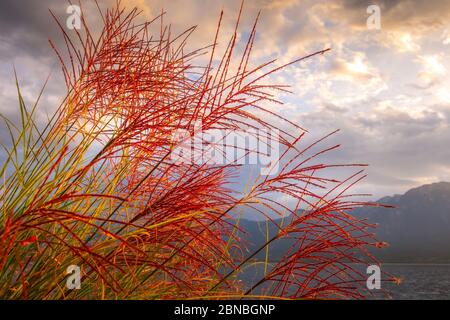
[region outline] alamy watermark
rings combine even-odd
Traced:
[[[77,29],[77,30],[81,29],[81,8],[77,5],[69,5],[66,10],[66,13],[70,15],[66,18],[66,25],[68,29],[72,30]]]
[[[369,276],[366,281],[366,285],[369,290],[373,290],[375,289],[377,290],[381,289],[381,270],[379,266],[377,265],[369,265],[367,268],[366,272]]]
[[[72,290],[77,290],[81,289],[81,268],[77,265],[69,265],[66,270],[66,274],[70,275],[69,276],[66,281],[66,285],[67,289]]]
[[[366,21],[366,25],[369,30],[380,30],[381,28],[381,10],[379,6],[377,5],[369,5],[366,11],[369,16]]]

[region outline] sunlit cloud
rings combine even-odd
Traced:
[[[394,35],[394,38],[399,41],[400,47],[401,48],[407,51],[416,51],[420,50],[420,45],[417,44],[414,40],[413,36],[409,33],[403,33],[405,34],[401,34],[395,37]]]

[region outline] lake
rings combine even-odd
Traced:
[[[450,299],[450,264],[382,264],[382,270],[388,272],[402,279],[401,285],[397,285],[390,283],[383,283],[385,289],[389,291],[393,299],[424,299],[428,300],[441,299]]]
[[[445,299],[450,299],[450,264],[417,264],[395,263],[383,263],[381,266],[382,271],[389,273],[402,279],[401,283],[397,285],[387,282],[382,282],[382,289],[387,290],[393,299],[405,300],[416,299],[424,300]],[[263,266],[260,263],[247,269],[240,278],[245,282],[252,281],[256,279],[260,279],[263,273]],[[384,295],[379,294],[373,290],[374,295],[366,297],[369,299],[387,299]]]

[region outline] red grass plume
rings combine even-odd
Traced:
[[[203,48],[188,52],[187,45],[193,28],[174,37],[160,15],[152,22],[138,24],[138,10],[127,11],[118,6],[101,14],[104,26],[96,40],[84,20],[82,31],[71,37],[61,28],[68,47],[65,52],[58,51],[67,85],[67,96],[47,125],[39,130],[32,120],[33,112],[21,106],[25,113],[22,131],[14,141],[15,146],[24,138],[23,157],[9,157],[2,174],[5,181],[3,191],[4,208],[0,226],[0,296],[6,298],[52,299],[65,298],[147,299],[253,297],[315,298],[362,297],[365,275],[354,268],[352,263],[374,261],[367,249],[375,243],[370,232],[371,226],[351,215],[352,208],[368,204],[350,200],[349,188],[362,178],[360,171],[343,180],[325,177],[326,169],[349,166],[321,163],[321,155],[334,150],[337,146],[317,150],[323,140],[305,146],[306,130],[271,111],[271,105],[282,103],[276,99],[276,91],[287,92],[287,85],[270,83],[270,76],[288,65],[276,66],[276,60],[251,68],[251,54],[256,32],[256,21],[241,52],[237,51],[239,19],[224,51],[219,55],[220,21],[206,60]],[[248,188],[242,192],[233,186],[242,169],[241,163],[235,159],[224,164],[172,161],[180,141],[175,139],[176,133],[214,130],[256,132],[251,130],[277,131],[281,154],[277,163],[279,170],[274,175],[252,177]],[[291,216],[284,225],[277,225],[279,232],[254,252],[246,253],[242,231],[231,214],[249,210],[258,213],[272,223],[275,216]],[[253,257],[270,247],[271,243],[283,238],[295,239],[292,248],[258,280],[249,284],[239,280],[241,271],[253,263]],[[81,290],[67,290],[65,284],[67,267],[73,264],[81,266],[83,273]],[[209,150],[195,149],[196,157],[204,157]],[[281,200],[288,197],[296,204],[290,207]],[[151,34],[150,29],[159,23],[159,33]],[[288,64],[300,63],[305,57]],[[254,151],[245,149],[245,156]]]

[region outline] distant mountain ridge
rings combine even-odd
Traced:
[[[360,218],[367,218],[369,222],[379,224],[375,230],[378,240],[389,242],[388,248],[374,250],[375,255],[383,262],[401,262],[446,263],[450,262],[450,182],[440,182],[426,185],[411,189],[402,195],[389,196],[381,198],[377,202],[394,206],[396,208],[369,207],[356,209],[351,213]],[[242,219],[239,225],[248,232],[243,236],[251,251],[260,247],[265,241],[267,231],[270,238],[277,233],[276,227],[270,224],[266,231],[266,223]],[[279,240],[270,246],[269,260],[277,260],[293,242],[289,240]],[[264,251],[256,257],[260,259],[264,258]]]
[[[379,223],[375,233],[379,239],[388,242],[390,246],[380,250],[377,254],[383,261],[410,262],[450,262],[450,182],[440,182],[426,185],[411,189],[404,194],[381,198],[378,202],[395,206],[391,209],[377,208],[361,208],[355,211],[356,216],[366,217],[370,222]]]

